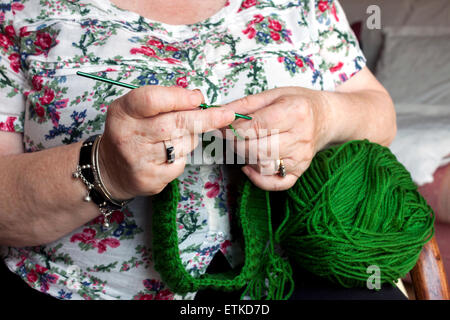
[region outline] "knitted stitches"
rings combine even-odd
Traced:
[[[207,288],[212,288],[230,291],[240,289],[252,278],[256,276],[262,261],[261,254],[268,242],[267,223],[256,223],[267,221],[267,206],[263,205],[259,210],[248,210],[247,205],[241,205],[239,214],[240,222],[243,232],[246,245],[245,250],[245,262],[240,273],[236,276],[219,274],[203,275],[198,278],[194,278],[187,273],[182,264],[179,254],[176,224],[176,211],[180,196],[178,188],[178,181],[174,180],[159,195],[154,204],[153,228],[154,232],[153,244],[153,256],[156,269],[170,288],[175,288],[176,292],[181,294]],[[256,202],[264,204],[265,191],[259,190],[253,195]],[[246,184],[242,193],[241,203],[247,203],[250,185]],[[254,228],[258,226],[263,228]]]

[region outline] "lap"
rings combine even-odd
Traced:
[[[395,286],[384,284],[380,290],[371,290],[367,288],[344,288],[327,280],[314,275],[298,266],[293,265],[295,286],[294,292],[289,300],[407,300],[404,294]],[[229,293],[207,289],[198,292],[195,299],[201,301],[220,301],[224,299],[239,300],[242,291]],[[219,251],[215,256],[207,270],[207,273],[216,273],[228,271],[230,267],[223,254]]]
[[[381,289],[377,291],[364,288],[355,288],[347,289],[316,276],[294,265],[294,271],[295,291],[289,300],[405,300],[407,299],[397,287],[389,285],[383,285]],[[33,301],[54,301],[55,298],[31,288],[17,275],[9,271],[2,261],[0,261],[0,277],[4,290],[1,291],[3,295],[2,299],[15,300],[19,299],[24,300],[33,299]],[[221,301],[224,299],[235,300],[239,300],[241,295],[241,291],[233,292],[229,293],[207,289],[199,291],[196,296],[195,300],[202,301]],[[216,273],[228,271],[230,267],[223,254],[219,251],[215,256],[207,270],[208,273]]]

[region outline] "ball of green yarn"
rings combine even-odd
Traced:
[[[312,273],[325,277],[346,287],[365,286],[369,275],[367,270],[369,266],[376,266],[380,269],[381,283],[392,282],[404,276],[414,267],[423,246],[433,235],[434,213],[423,198],[417,191],[409,173],[388,148],[365,141],[353,141],[340,146],[331,148],[318,153],[312,162],[310,167],[287,193],[285,209],[285,219],[281,224],[275,234],[275,241],[280,243],[287,256]]]

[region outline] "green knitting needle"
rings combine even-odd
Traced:
[[[92,79],[97,80],[115,85],[121,86],[130,89],[135,89],[139,87],[134,85],[133,85],[113,80],[105,78],[95,75],[79,71],[77,71],[76,74],[82,76]],[[241,118],[246,119],[251,121],[252,117],[244,115],[238,113],[234,113],[236,118]],[[206,109],[212,107],[219,107],[214,105],[201,104],[200,106],[202,109]]]

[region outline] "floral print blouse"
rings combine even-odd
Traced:
[[[147,85],[177,86],[202,90],[207,103],[222,104],[248,95],[283,86],[300,86],[318,90],[333,90],[365,66],[365,60],[338,0],[229,0],[221,10],[205,21],[189,25],[171,25],[150,20],[133,12],[120,9],[107,0],[0,0],[0,130],[22,133],[26,153],[80,141],[102,132],[108,105],[129,90],[76,76],[78,70],[140,86]],[[151,197],[138,197],[123,210],[114,212],[109,229],[102,228],[102,218],[98,217],[55,242],[41,246],[20,248],[2,247],[1,253],[8,267],[35,289],[61,299],[193,299],[195,292],[182,296],[170,292],[153,268],[151,240]],[[188,165],[179,180],[181,196],[177,218],[180,254],[185,267],[194,277],[204,273],[214,254],[221,250],[233,266],[242,262],[241,248],[231,235],[230,228],[233,213],[231,207],[233,185],[226,165],[210,165]]]

